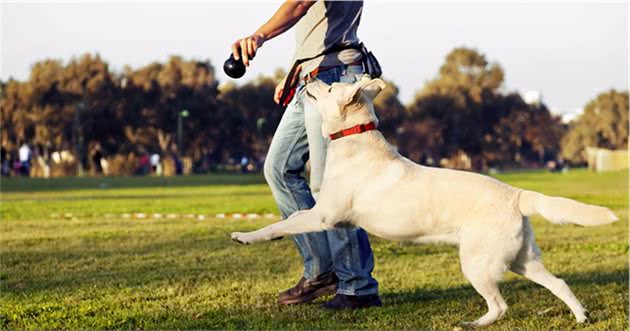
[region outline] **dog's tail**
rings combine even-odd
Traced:
[[[570,199],[559,197],[552,197],[533,191],[521,190],[518,203],[521,213],[525,216],[530,216],[535,214],[539,214],[551,222],[557,224],[575,224],[583,226],[595,226],[607,224],[617,221],[618,217],[610,210],[604,207],[586,204]]]

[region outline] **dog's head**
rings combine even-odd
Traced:
[[[360,124],[365,124],[372,121],[378,124],[378,120],[375,114],[372,101],[381,90],[385,88],[385,83],[379,79],[372,79],[365,74],[362,79],[353,84],[347,83],[335,83],[329,85],[317,79],[311,82],[306,85],[306,93],[307,99],[314,103],[321,114],[322,118],[322,134],[326,136],[337,131]]]

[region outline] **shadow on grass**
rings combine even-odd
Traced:
[[[275,304],[275,289],[270,289],[271,294],[263,296],[270,302],[264,306],[246,307],[235,305],[221,309],[210,309],[192,314],[177,311],[143,320],[154,320],[142,327],[165,329],[227,329],[232,330],[255,329],[294,329],[298,330],[325,329],[374,329],[376,320],[382,326],[393,329],[419,329],[424,330],[435,329],[434,321],[420,317],[419,314],[436,317],[447,325],[457,326],[462,319],[475,319],[485,312],[485,302],[470,285],[460,285],[455,287],[426,289],[420,288],[409,291],[381,293],[383,307],[357,311],[331,312],[320,308],[321,299],[311,304],[296,306],[279,306]],[[516,279],[501,283],[502,291],[506,297],[513,299],[511,303],[517,309],[525,309],[527,318],[533,318],[543,325],[536,329],[558,329],[558,324],[546,324],[552,319],[558,319],[567,325],[561,328],[575,327],[574,320],[567,307],[549,292],[537,285],[525,279]],[[568,282],[574,290],[583,287],[605,286],[614,284],[627,289],[628,279],[628,269],[605,272],[590,272],[558,275]],[[513,301],[516,297],[545,302],[544,296],[552,300],[555,312],[548,313],[547,317],[541,317],[541,310]],[[508,317],[494,325],[500,329],[523,322],[516,311],[512,311],[513,319]],[[133,328],[138,326],[132,323],[119,326],[123,328]],[[452,311],[453,301],[460,306],[456,313]],[[622,307],[597,307],[600,310],[623,308]],[[593,320],[592,323],[607,322],[604,320]],[[544,298],[539,296],[542,290]]]
[[[289,329],[375,329],[375,320],[383,327],[393,329],[417,329],[426,330],[435,329],[434,320],[417,316],[422,315],[437,317],[440,322],[448,325],[457,326],[462,319],[475,319],[485,312],[485,302],[470,285],[461,285],[456,287],[427,289],[419,288],[409,291],[381,293],[384,307],[358,311],[331,312],[318,308],[321,301],[309,305],[297,307],[286,307],[274,306],[274,301],[265,307],[234,307],[209,310],[190,317],[178,312],[159,319],[169,321],[164,324],[149,325],[149,327],[172,329]],[[515,279],[501,283],[501,289],[507,298],[527,298],[544,301],[539,295],[542,291],[544,296],[554,301],[553,307],[558,313],[550,313],[545,317],[540,316],[541,312],[530,305],[523,306],[517,302],[511,302],[516,309],[526,309],[526,316],[536,319],[540,329],[559,329],[559,324],[546,324],[552,319],[559,319],[560,323],[567,323],[563,328],[569,329],[576,326],[568,308],[548,291],[525,279]],[[613,283],[627,289],[628,281],[628,269],[605,272],[589,272],[558,275],[564,278],[575,290],[582,287],[607,286]],[[513,319],[509,316],[492,326],[502,329],[523,322],[516,311],[512,311]],[[451,309],[454,301],[462,307],[455,314]],[[597,310],[621,309],[627,305],[620,307],[598,307]],[[593,320],[592,323],[607,322],[604,320]],[[275,292],[270,296],[269,300],[275,300]],[[524,326],[517,326],[517,330]]]
[[[471,285],[467,285],[443,289],[427,289],[419,288],[413,291],[391,292],[382,294],[383,299],[391,304],[397,304],[397,305],[427,301],[441,300],[460,299],[477,296],[481,298]],[[586,285],[602,285],[615,284],[628,286],[628,268],[624,269],[604,272],[596,271],[580,273],[564,274],[556,274],[556,277],[563,279],[571,287],[576,287]],[[542,288],[542,287],[524,278],[519,278],[508,281],[504,281],[499,284],[501,291],[504,295],[521,291],[528,291],[534,288]]]

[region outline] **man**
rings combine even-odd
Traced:
[[[26,142],[24,142],[19,149],[18,153],[19,157],[20,167],[20,172],[22,176],[30,177],[31,162],[31,158],[32,154],[30,148]]]
[[[361,52],[355,49],[343,49],[302,63],[296,77],[299,81],[295,94],[285,111],[272,140],[264,167],[265,176],[283,217],[286,218],[297,211],[313,207],[323,179],[327,141],[322,137],[320,113],[313,105],[305,102],[304,85],[314,76],[329,84],[335,82],[354,82],[362,77]],[[382,305],[378,293],[378,283],[371,275],[374,265],[372,252],[366,232],[362,229],[342,229],[318,233],[312,233],[296,236],[294,240],[304,260],[304,274],[296,286],[279,294],[279,304],[297,304],[311,301],[320,296],[336,293],[335,297],[322,306],[331,309],[355,309]],[[235,60],[242,59],[246,67],[263,43],[296,26],[296,48],[294,60],[310,58],[331,49],[359,43],[357,32],[363,5],[362,1],[343,2],[342,1],[285,1],[273,16],[252,35],[238,40],[231,46]],[[310,188],[301,174],[309,157],[311,164]],[[276,88],[274,99],[278,104],[283,93],[284,80]]]

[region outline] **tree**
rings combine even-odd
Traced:
[[[122,78],[125,83],[121,85],[124,103],[119,106],[123,109],[124,135],[132,145],[140,145],[152,150],[167,153],[174,151],[178,117],[183,110],[188,110],[189,116],[183,123],[186,137],[184,147],[186,153],[198,155],[202,152],[209,137],[209,131],[213,130],[213,126],[220,125],[222,118],[216,114],[220,109],[218,99],[218,85],[214,73],[214,69],[209,61],[185,61],[180,57],[172,56],[166,64],[153,63],[135,70],[127,68]]]
[[[396,145],[398,144],[399,129],[404,121],[406,114],[405,108],[398,98],[399,90],[397,86],[391,81],[385,80],[386,86],[377,96],[374,100],[374,105],[375,111],[379,120],[379,129],[390,142]]]
[[[99,56],[85,55],[79,58],[74,58],[65,66],[58,60],[45,60],[34,64],[31,70],[29,80],[25,82],[9,81],[2,96],[3,123],[12,129],[3,132],[3,146],[10,140],[14,141],[23,140],[48,148],[59,148],[70,145],[76,137],[75,127],[78,120],[86,139],[105,139],[116,132],[115,118],[110,112],[115,86],[107,65]],[[85,102],[83,112],[77,118],[77,108],[81,102]],[[92,96],[89,100],[84,100],[86,95]]]
[[[456,48],[447,55],[437,77],[429,82],[417,94],[414,101],[407,108],[409,114],[405,125],[405,149],[413,159],[420,160],[428,156],[435,160],[457,156],[463,152],[471,158],[474,168],[481,169],[491,166],[508,166],[522,164],[527,161],[541,163],[546,159],[555,157],[559,148],[557,143],[563,133],[563,128],[559,118],[552,116],[545,105],[528,105],[517,93],[503,94],[500,90],[505,74],[498,63],[489,63],[484,55],[472,49]]]
[[[275,86],[285,74],[281,70],[270,76],[261,76],[241,86],[228,82],[219,88],[211,62],[188,60],[173,55],[164,63],[155,62],[136,69],[126,67],[122,73],[111,72],[107,63],[97,55],[85,54],[66,63],[55,60],[46,60],[34,63],[29,80],[0,82],[0,118],[2,125],[0,136],[3,147],[13,151],[22,140],[35,144],[38,150],[64,150],[76,153],[83,160],[97,144],[106,156],[143,151],[166,153],[176,152],[192,158],[193,162],[208,165],[246,156],[263,158],[282,115],[282,109],[272,101]],[[557,155],[559,138],[565,130],[558,118],[551,115],[545,105],[527,105],[517,93],[503,94],[500,90],[504,74],[499,64],[488,62],[484,55],[473,49],[457,48],[448,54],[436,77],[420,90],[411,104],[405,107],[398,98],[398,88],[391,80],[373,102],[380,121],[379,128],[390,142],[398,146],[402,153],[417,161],[449,159],[465,154],[472,159],[475,167],[523,165],[527,162],[542,162]],[[624,118],[599,110],[617,126],[589,122],[572,132],[583,140],[587,135],[577,133],[593,127],[598,129],[597,144],[603,146],[627,144],[627,110]],[[182,152],[175,147],[178,119],[185,109],[189,116],[183,121],[184,133]]]
[[[419,97],[433,95],[450,96],[456,98],[460,106],[466,106],[466,98],[470,98],[475,102],[479,103],[484,92],[485,91],[497,92],[498,88],[502,85],[504,77],[503,69],[496,63],[489,63],[486,59],[484,55],[473,49],[461,47],[453,50],[446,56],[445,61],[440,68],[438,76],[433,80],[428,82],[420,92]]]
[[[584,152],[587,147],[597,147],[611,149],[624,149],[628,148],[628,144],[629,98],[628,91],[622,92],[613,90],[602,93],[587,103],[581,116],[570,125],[570,129],[562,141],[562,156],[571,162],[581,163],[585,161],[585,157]]]
[[[431,134],[440,136],[426,140],[433,142],[434,146],[425,146],[423,154],[430,153],[434,159],[448,158],[462,151],[470,156],[481,155],[483,137],[490,132],[496,119],[487,118],[484,112],[486,101],[493,99],[503,81],[503,71],[499,65],[488,63],[484,55],[473,49],[463,48],[456,48],[447,55],[437,77],[426,84],[416,95],[415,99],[407,109],[410,114],[410,120],[428,122],[423,126],[438,131]],[[427,131],[415,125],[417,133]],[[421,138],[416,136],[407,138],[417,141]],[[411,149],[412,145],[406,148]]]
[[[230,142],[229,150],[224,151],[236,154],[255,156],[261,159],[265,155],[277,126],[283,113],[282,108],[273,101],[274,90],[276,85],[284,75],[279,71],[273,77],[259,76],[254,80],[238,88],[227,89],[222,95],[221,100],[225,108],[224,112],[227,120],[223,129],[231,131],[225,134],[234,136],[234,140]],[[222,142],[219,136],[218,143]]]
[[[493,127],[484,135],[482,153],[483,160],[490,166],[508,166],[521,164],[525,161],[543,163],[548,159],[555,159],[559,149],[559,142],[564,132],[560,117],[552,115],[544,104],[534,105],[525,103],[520,95],[514,93],[506,95],[497,95],[492,102],[487,102],[484,113]]]

